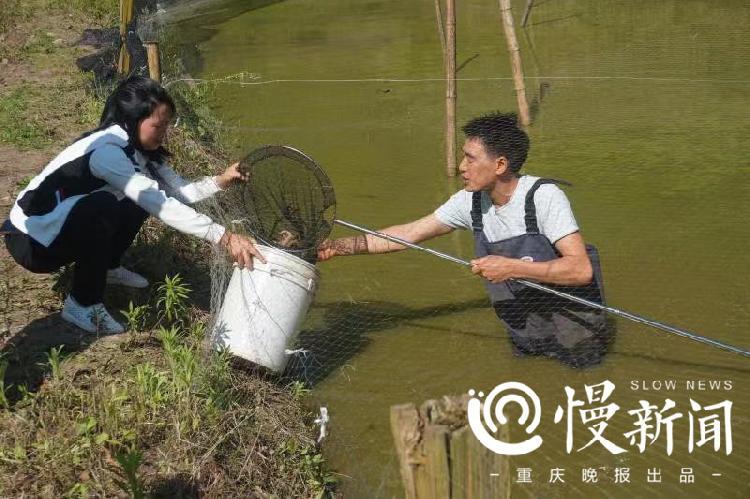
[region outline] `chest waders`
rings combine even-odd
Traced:
[[[605,313],[560,297],[513,282],[492,283],[485,281],[492,304],[498,317],[506,326],[513,344],[521,353],[531,355],[547,355],[575,367],[585,367],[599,363],[605,354],[613,334],[607,323]],[[539,179],[530,187],[525,199],[525,215],[526,233],[499,241],[490,242],[483,231],[481,204],[481,192],[473,193],[471,214],[476,257],[495,255],[537,262],[549,261],[561,257],[552,243],[539,231],[534,200],[535,193],[541,185],[559,182],[551,179]],[[593,245],[585,245],[593,270],[593,279],[590,284],[582,286],[546,286],[592,301],[604,304],[604,293],[602,275],[598,252]]]

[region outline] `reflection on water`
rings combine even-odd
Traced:
[[[343,490],[348,497],[401,497],[402,491],[389,428],[389,406],[491,387],[507,379],[525,382],[536,390],[542,400],[544,446],[533,454],[511,459],[511,468],[533,468],[534,484],[513,484],[513,496],[569,497],[591,493],[617,497],[667,496],[686,492],[677,482],[681,467],[694,467],[699,495],[747,496],[749,371],[747,360],[635,324],[618,321],[618,338],[601,367],[578,371],[547,359],[515,357],[478,281],[463,268],[419,254],[342,258],[321,264],[322,285],[300,343],[311,352],[307,366],[315,402],[329,406],[332,433],[324,449],[344,478]],[[575,186],[566,189],[585,238],[600,248],[608,303],[749,349],[750,297],[747,289],[748,233],[750,94],[750,5],[743,1],[696,1],[551,0],[535,5],[528,28],[518,33],[534,115],[527,172],[571,181]],[[187,41],[200,41],[203,77],[250,71],[265,80],[292,80],[269,85],[219,85],[215,105],[238,144],[237,157],[264,143],[291,143],[314,157],[333,178],[341,217],[369,226],[384,226],[428,214],[460,186],[443,178],[442,137],[444,82],[432,2],[387,0],[290,0],[243,12],[236,0],[234,15],[188,20],[180,24]],[[687,420],[678,423],[672,457],[659,442],[642,454],[635,449],[615,457],[599,447],[566,454],[564,431],[551,419],[556,405],[564,403],[564,385],[577,389],[607,379],[617,384],[613,398],[625,411],[638,407],[642,398],[658,405],[670,396],[686,414],[690,397],[703,404],[733,399],[734,453],[730,456],[704,448],[687,453]],[[488,110],[516,108],[496,1],[458,1],[459,123]],[[470,233],[459,233],[429,243],[434,247],[467,259],[472,253]],[[734,380],[730,392],[686,391],[686,380]],[[631,390],[631,380],[675,380],[681,390]],[[607,433],[627,447],[623,434],[633,428],[626,413],[607,427]],[[601,467],[604,478],[595,487],[581,482],[581,467]],[[632,468],[632,484],[619,488],[610,477],[618,465]],[[550,467],[566,467],[566,486],[547,484]],[[647,483],[648,468],[662,469],[662,484]]]

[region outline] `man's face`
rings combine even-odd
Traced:
[[[487,190],[493,187],[499,175],[505,172],[507,162],[504,157],[497,158],[493,158],[488,154],[482,141],[478,138],[467,138],[463,146],[464,157],[459,167],[464,183],[464,187],[466,191],[473,192]]]

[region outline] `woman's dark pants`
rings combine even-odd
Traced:
[[[148,216],[147,212],[126,198],[120,201],[112,194],[107,192],[94,192],[80,199],[71,210],[59,234],[49,247],[45,247],[24,233],[6,234],[5,239],[7,250],[20,265],[34,273],[50,273],[69,263],[75,263],[72,295],[79,304],[87,306],[102,302],[106,280],[107,270],[119,267],[121,257],[133,241],[140,228]]]

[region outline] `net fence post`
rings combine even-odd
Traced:
[[[456,31],[455,8],[455,0],[446,0],[446,27],[445,32],[446,36],[445,45],[446,50],[444,59],[446,83],[446,101],[445,134],[446,160],[446,172],[449,177],[456,176],[456,101],[457,97],[456,84]]]
[[[162,79],[159,45],[157,41],[148,41],[144,43],[145,48],[146,46],[149,72],[149,76],[151,79],[161,83]]]
[[[121,44],[118,62],[118,72],[122,75],[129,73],[130,71],[131,60],[127,42],[128,30],[132,21],[134,13],[134,0],[120,0],[120,22],[119,31]]]
[[[529,126],[531,122],[528,102],[526,98],[525,86],[519,45],[516,37],[511,8],[510,0],[499,0],[499,4],[502,17],[504,32],[511,60],[511,64],[521,125],[525,127]]]
[[[533,8],[534,0],[527,0],[527,2],[523,16],[521,25],[524,29],[527,25],[528,21],[532,8]]]
[[[443,23],[443,18],[441,6],[441,0],[434,0],[435,9],[436,13],[436,18],[438,35],[441,45],[443,60],[445,66],[446,50],[446,40],[445,29]]]

